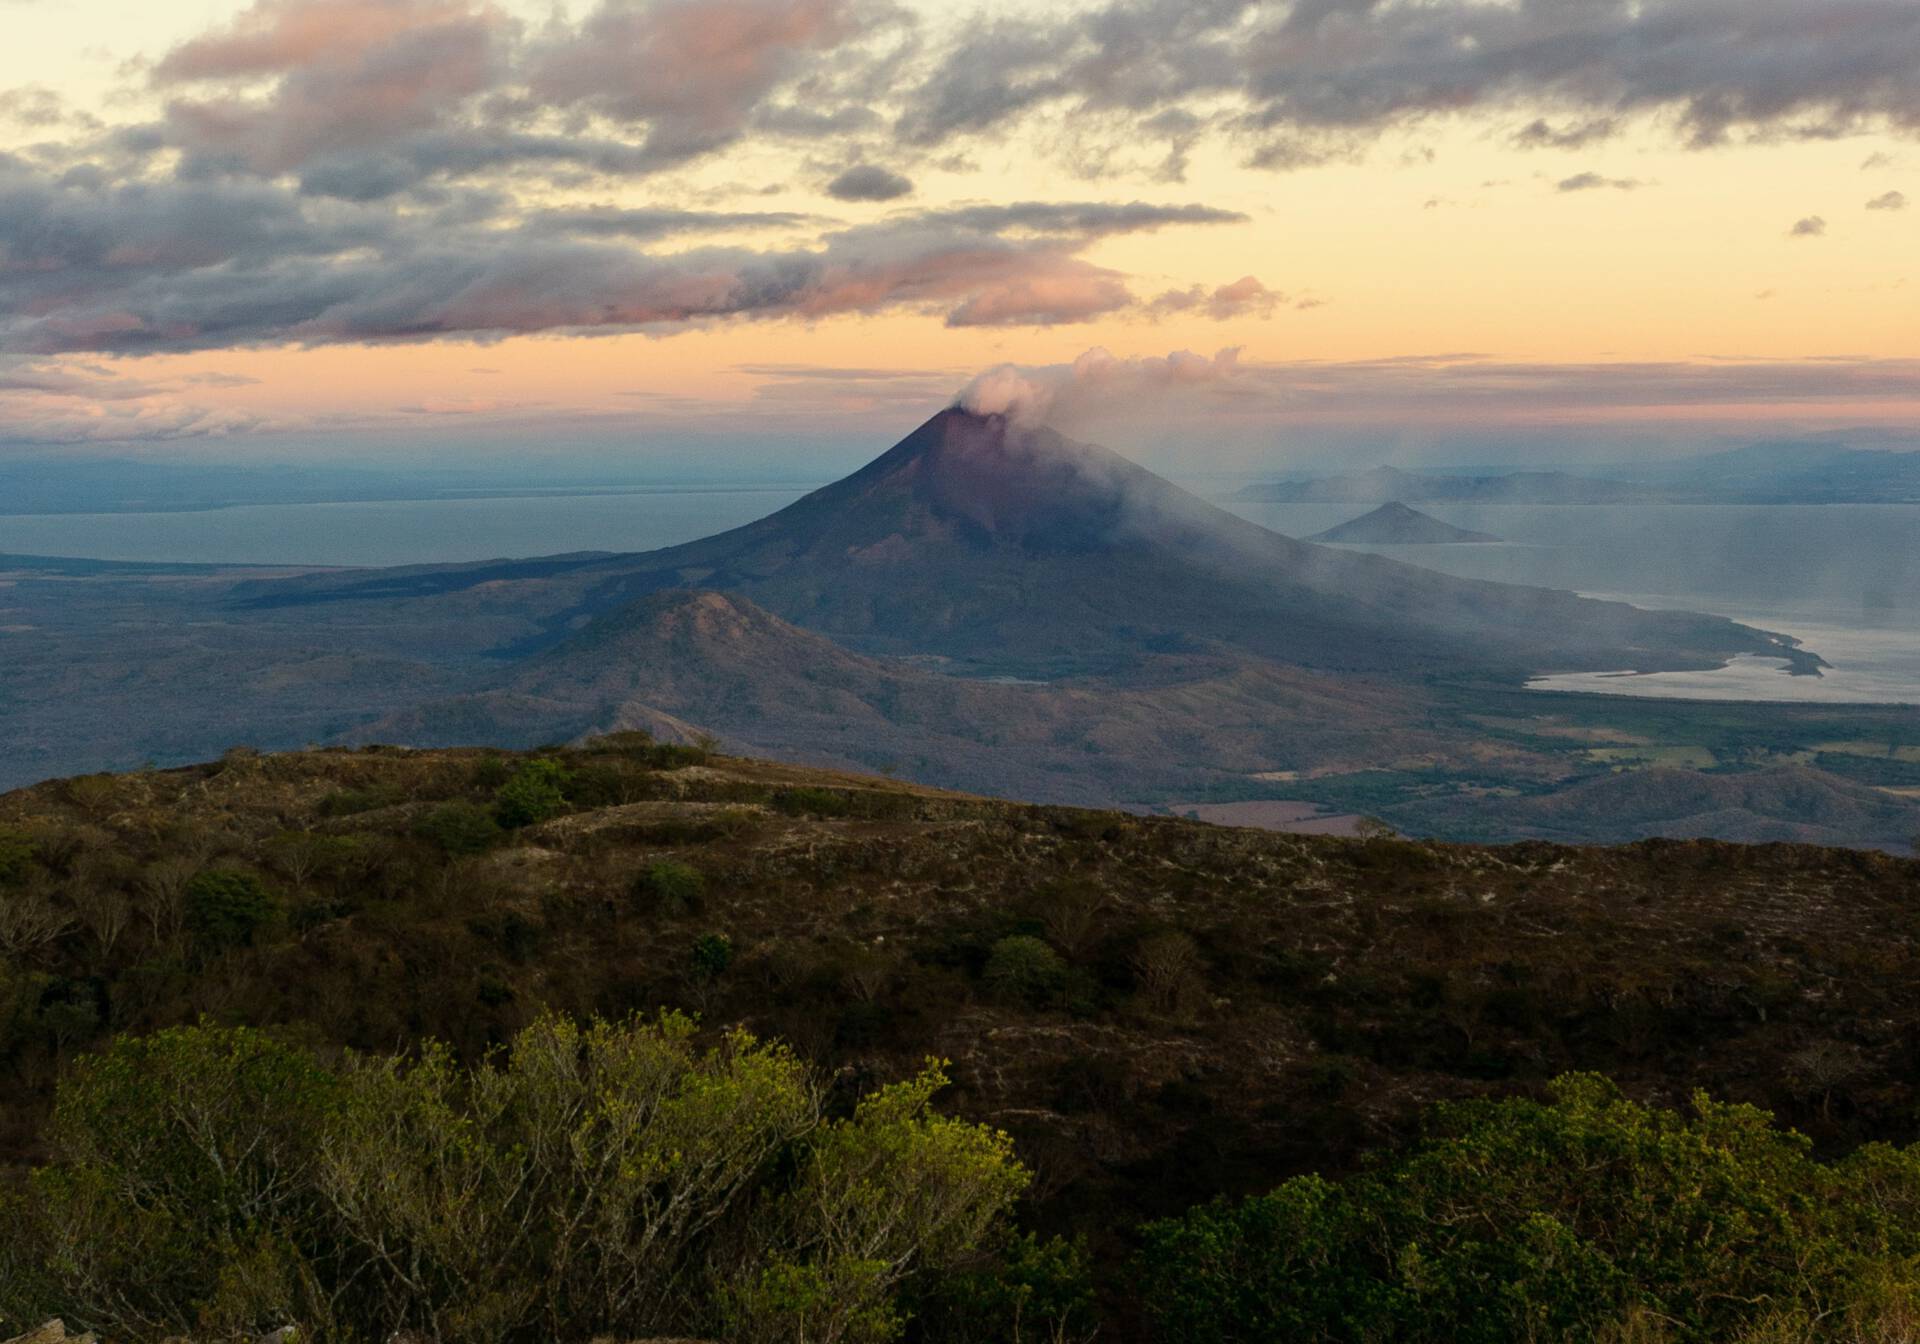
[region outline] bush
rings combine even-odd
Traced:
[[[676,860],[660,860],[650,865],[634,882],[634,895],[662,915],[675,916],[698,912],[702,905],[705,889],[705,877],[691,865]]]
[[[254,1030],[199,1027],[118,1040],[100,1055],[77,1062],[62,1081],[50,1132],[54,1163],[34,1173],[25,1201],[0,1210],[0,1244],[13,1244],[16,1264],[0,1259],[0,1320],[41,1319],[57,1313],[132,1339],[272,1326],[292,1318],[324,1325],[325,1303],[307,1292],[301,1274],[264,1272],[298,1244],[311,1243],[324,1216],[315,1182],[322,1136],[338,1113],[341,1090],[311,1055]]]
[[[394,785],[383,783],[360,788],[345,788],[333,791],[320,799],[318,810],[322,816],[331,817],[349,816],[398,805],[406,800],[404,792]]]
[[[32,865],[36,854],[36,847],[31,836],[24,832],[10,828],[0,828],[0,885],[8,885],[19,881],[25,877]]]
[[[1064,983],[1066,968],[1058,954],[1045,942],[1037,937],[1018,935],[1000,939],[991,947],[983,977],[995,993],[1012,1000],[1036,1004],[1054,997]]]
[[[1095,1338],[1096,1325],[1090,1269],[1084,1245],[1055,1237],[1044,1240],[1030,1233],[1006,1237],[965,1269],[926,1282],[912,1301],[915,1316],[924,1322],[921,1336],[931,1344],[1053,1344]]]
[[[621,755],[653,769],[671,770],[693,765],[705,764],[712,757],[715,744],[711,738],[703,738],[698,744],[665,743],[656,741],[646,730],[627,730],[596,736],[583,743],[583,750],[589,754],[608,755]]]
[[[370,1342],[405,1334],[453,1343],[724,1334],[745,1344],[894,1339],[921,1283],[945,1277],[1003,1236],[1006,1211],[1027,1180],[1004,1135],[931,1112],[940,1070],[873,1092],[848,1119],[822,1123],[819,1084],[789,1050],[736,1031],[703,1049],[687,1017],[614,1023],[541,1016],[491,1062],[469,1070],[431,1041],[408,1059],[351,1058],[333,1067],[257,1032],[200,1026],[119,1043],[68,1073],[57,1100],[53,1158],[16,1198],[0,1192],[0,1320],[64,1318],[116,1338],[235,1337],[291,1322],[322,1338]]]
[[[1146,1229],[1140,1279],[1164,1339],[1278,1344],[1301,1339],[1476,1344],[1625,1337],[1651,1319],[1662,1322],[1659,1338],[1690,1342],[1759,1338],[1791,1317],[1830,1324],[1793,1335],[1800,1340],[1836,1339],[1841,1315],[1877,1307],[1888,1281],[1909,1284],[1920,1243],[1920,1151],[1872,1146],[1833,1166],[1814,1161],[1805,1138],[1773,1127],[1764,1112],[1696,1097],[1689,1114],[1636,1106],[1600,1078],[1576,1074],[1555,1081],[1552,1099],[1444,1104],[1430,1112],[1430,1138],[1371,1173],[1336,1185],[1308,1176],[1238,1205],[1216,1204]]]
[[[691,961],[696,977],[709,980],[716,978],[730,966],[733,958],[733,947],[730,939],[725,934],[709,933],[701,936],[694,942],[691,953]]]
[[[278,914],[278,903],[253,874],[238,870],[215,870],[200,873],[187,883],[184,894],[187,926],[205,946],[215,949],[251,944],[257,931]]]
[[[470,779],[474,788],[491,791],[498,789],[513,777],[513,767],[506,757],[490,755],[482,758],[473,765]]]
[[[790,1190],[756,1230],[756,1244],[727,1297],[731,1328],[726,1337],[737,1344],[780,1344],[795,1340],[837,1340],[852,1344],[891,1340],[905,1324],[896,1290],[916,1272],[936,1272],[961,1262],[986,1239],[1027,1184],[1029,1174],[1014,1161],[1007,1135],[930,1112],[931,1097],[948,1082],[941,1067],[931,1062],[916,1079],[879,1090],[862,1101],[851,1119],[827,1126],[812,1138]]]
[[[491,811],[472,802],[457,800],[440,805],[421,818],[414,828],[416,834],[438,846],[447,855],[468,856],[484,852],[500,838],[501,828]]]
[[[545,821],[567,810],[565,791],[568,773],[559,761],[548,758],[526,761],[500,788],[496,795],[494,814],[500,826],[515,829]]]
[[[778,790],[773,796],[771,804],[776,810],[788,815],[806,815],[826,817],[845,816],[850,810],[850,801],[846,793],[818,787],[796,787]]]

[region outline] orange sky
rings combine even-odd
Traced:
[[[754,132],[645,174],[539,176],[519,170],[460,180],[527,211],[588,207],[786,213],[802,220],[678,235],[647,245],[650,259],[711,247],[808,250],[834,229],[913,222],[926,212],[981,203],[1069,201],[1203,206],[1245,218],[1086,238],[1044,275],[1014,280],[1015,302],[1123,285],[1130,303],[1076,319],[954,326],[963,286],[815,318],[779,310],[577,335],[566,330],[301,345],[295,331],[249,330],[230,343],[150,354],[43,348],[0,353],[0,409],[21,424],[45,424],[44,441],[142,439],[392,434],[426,422],[589,423],[612,433],[624,418],[752,424],[786,406],[875,426],[912,421],[914,409],[992,364],[1054,365],[1101,345],[1123,356],[1238,347],[1247,370],[1455,354],[1501,363],[1582,367],[1557,404],[1515,403],[1496,387],[1445,393],[1422,413],[1456,419],[1740,424],[1911,421],[1920,393],[1920,312],[1913,286],[1920,213],[1889,202],[1920,191],[1920,144],[1872,117],[1829,139],[1743,133],[1714,148],[1689,148],[1670,111],[1644,109],[1607,140],[1566,148],[1516,149],[1513,132],[1535,112],[1523,99],[1387,124],[1332,162],[1283,171],[1254,167],[1243,135],[1201,136],[1176,181],[1153,158],[1089,173],[1069,108],[1058,107],[907,155],[874,138],[800,143]],[[142,125],[202,87],[156,83],[154,61],[241,18],[255,26],[336,4],[335,22],[299,34],[302,60],[381,10],[400,28],[423,23],[424,0],[269,0],[261,5],[71,0],[10,5],[0,75],[17,115],[0,126],[0,147],[92,143],[104,127]],[[1769,398],[1752,377],[1651,406],[1611,393],[1603,365],[1753,366],[1770,360],[1835,368],[1831,389]],[[1256,379],[1223,415],[1368,419],[1365,379],[1343,376],[1343,403],[1305,408]],[[836,169],[892,152],[913,191],[886,201],[837,200],[825,190]],[[1206,295],[1249,275],[1277,297],[1239,312],[1155,310],[1155,296],[1197,287]],[[5,390],[12,365],[62,371],[112,396]],[[789,85],[833,64],[851,39],[811,11],[828,34],[782,66]],[[220,97],[287,98],[302,69],[281,65],[220,86]],[[760,22],[753,0],[681,4],[682,27]],[[544,5],[487,20],[537,55]],[[954,21],[945,7],[927,7],[919,19],[924,47]],[[61,113],[17,114],[34,89],[59,96]],[[862,377],[796,377],[795,369],[864,371]],[[170,173],[179,160],[164,156],[130,173]],[[232,59],[232,46],[198,51],[201,64]],[[1008,21],[1061,7],[996,8]],[[529,87],[572,90],[535,68]]]

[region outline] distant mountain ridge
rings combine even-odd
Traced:
[[[1426,545],[1495,543],[1501,539],[1491,534],[1460,528],[1410,508],[1398,501],[1391,501],[1364,515],[1307,538],[1311,542],[1326,544]]]

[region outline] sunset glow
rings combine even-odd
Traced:
[[[1920,398],[1913,258],[1920,254],[1920,11],[1898,0],[1288,4],[890,5],[854,0],[519,4],[450,0],[201,0],[197,4],[13,0],[0,13],[0,436],[17,450],[223,438],[235,450],[285,439],[375,446],[446,428],[510,437],[523,424],[586,441],[693,430],[766,434],[799,412],[816,428],[882,435],[913,421],[989,366],[1060,366],[1098,346],[1124,357],[1238,349],[1240,375],[1194,408],[1245,434],[1316,425],[1673,425],[1694,436],[1762,423],[1810,426],[1910,422]],[[1659,59],[1624,68],[1606,53],[1621,36],[1659,45]]]

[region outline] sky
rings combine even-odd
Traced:
[[[1793,432],[1901,433],[1920,417],[1920,5],[1910,0],[1128,0],[922,5],[891,0],[0,0],[0,453],[455,458],[463,453],[600,451],[672,462],[747,444],[804,455],[835,439],[881,447],[963,392],[1114,444],[1229,457],[1336,445],[1374,458],[1659,453]]]

